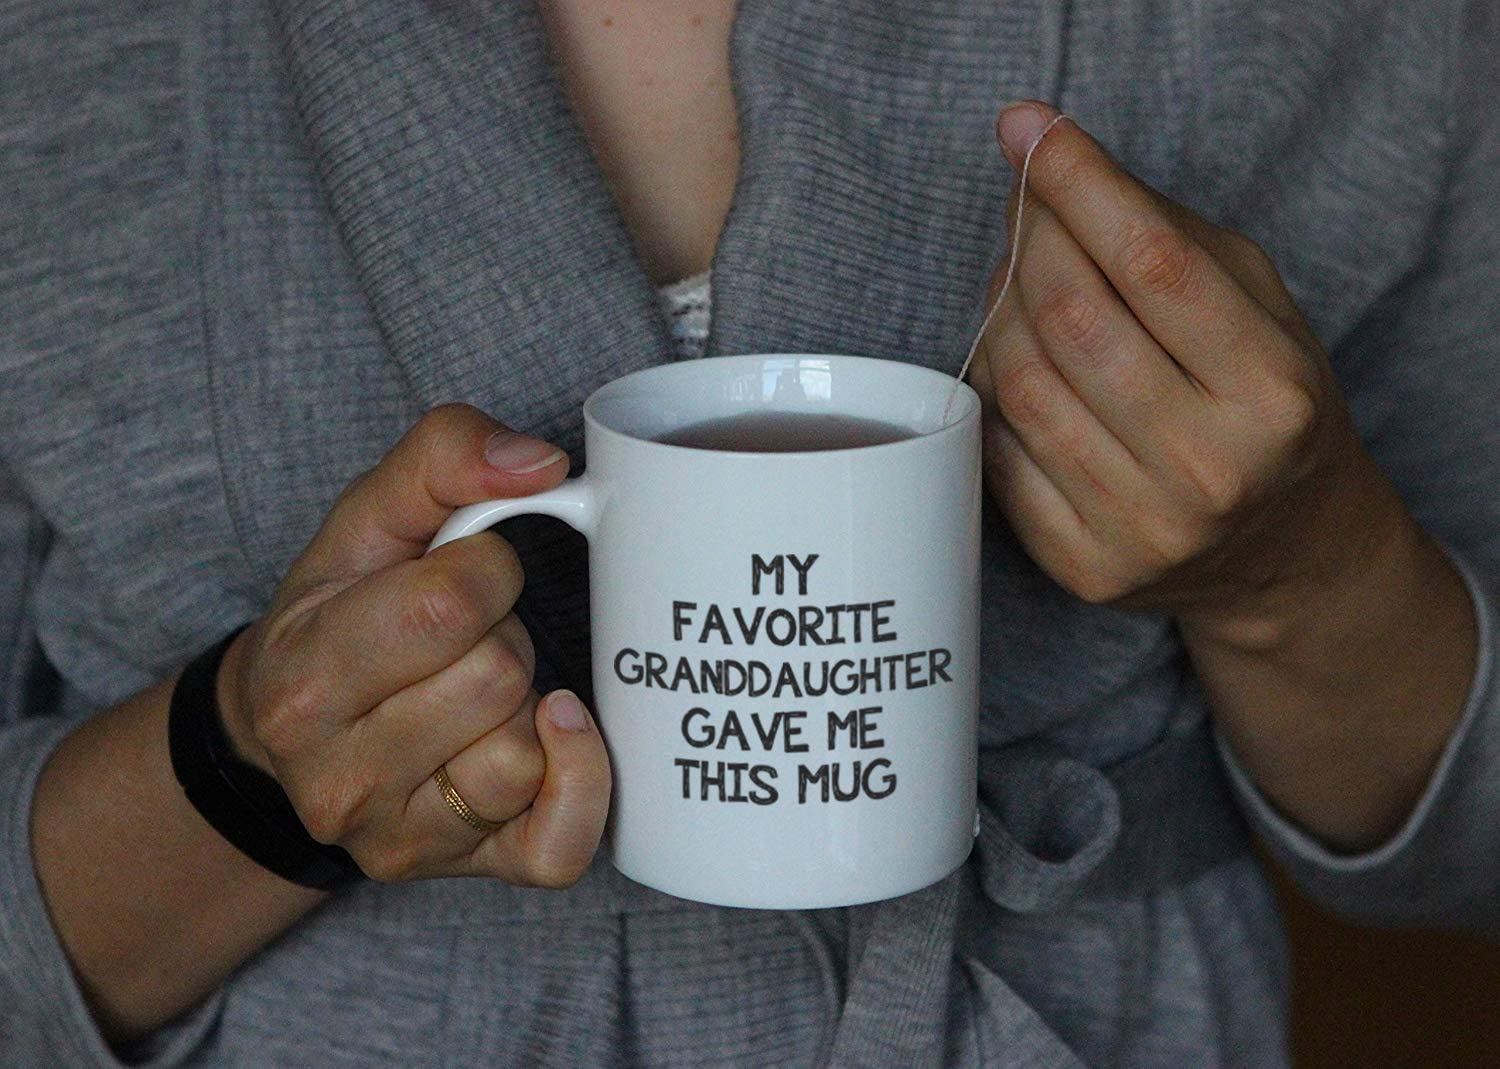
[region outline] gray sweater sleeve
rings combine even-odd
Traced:
[[[1253,823],[1273,853],[1312,897],[1344,916],[1368,921],[1462,926],[1492,930],[1500,926],[1500,631],[1496,623],[1500,605],[1500,130],[1492,100],[1500,88],[1496,59],[1500,43],[1494,0],[1475,0],[1457,37],[1450,126],[1451,166],[1446,194],[1432,224],[1426,257],[1334,352],[1334,362],[1367,443],[1414,513],[1457,563],[1470,592],[1479,624],[1480,644],[1477,669],[1463,714],[1418,805],[1392,839],[1363,855],[1338,855],[1280,816],[1254,786],[1221,740],[1232,781]]]
[[[48,531],[5,468],[0,464],[0,1069],[66,1066],[81,1069],[117,1069],[127,1065],[163,1069],[183,1063],[213,1027],[219,1011],[220,996],[213,997],[128,1050],[111,1051],[95,1025],[51,920],[38,883],[31,850],[31,804],[38,776],[53,750],[78,723],[81,714],[47,665],[35,633],[30,610],[48,546]]]

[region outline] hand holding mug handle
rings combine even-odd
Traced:
[[[494,502],[513,511],[537,510],[536,503],[566,498],[587,519],[582,481],[527,497],[561,479],[562,453],[546,443],[511,432],[472,406],[448,404],[426,413],[378,463],[346,486],[312,539],[285,574],[263,616],[238,636],[220,666],[216,694],[225,730],[238,754],[277,781],[313,838],[345,848],[368,876],[388,882],[456,875],[486,875],[524,886],[566,887],[579,879],[595,855],[610,804],[612,776],[605,748],[582,705],[562,691],[542,697],[532,689],[533,645],[512,609],[524,581],[515,552],[499,538],[465,540],[434,553],[414,554],[453,515],[451,503],[511,494]],[[486,525],[449,523],[441,543]],[[486,523],[499,519],[506,509],[491,509]]]

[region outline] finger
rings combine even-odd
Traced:
[[[984,442],[986,484],[1014,532],[1034,561],[1064,587],[1090,600],[1104,600],[1114,592],[1101,587],[1100,577],[1109,574],[1100,564],[1107,558],[1096,537],[1069,501],[1024,450],[1013,432],[998,416],[986,422]]]
[[[300,704],[315,706],[323,731],[341,731],[392,695],[456,662],[511,610],[523,586],[523,571],[512,547],[496,534],[487,533],[447,543],[420,559],[405,561],[359,580],[291,621],[277,639],[278,676],[300,682]]]
[[[454,404],[434,408],[413,425],[375,467],[352,481],[335,503],[315,536],[289,572],[287,584],[298,588],[335,577],[365,575],[394,562],[418,556],[454,508],[494,498],[527,496],[556,486],[567,473],[567,455],[550,444],[511,430],[473,406]]]
[[[1077,510],[1025,451],[1013,431],[998,414],[985,416],[983,445],[987,486],[1011,526],[1029,547],[1031,542],[1078,541],[1087,536],[1087,528]]]
[[[1064,120],[1035,147],[1030,166],[1030,190],[1057,215],[1158,343],[1211,393],[1233,393],[1260,378],[1266,361],[1244,359],[1246,352],[1273,353],[1279,366],[1298,357],[1295,343],[1252,295],[1200,244],[1163,209],[1156,195],[1113,161],[1097,142],[1073,122]],[[1002,143],[1013,164],[1027,152],[1038,133],[1058,112],[1045,104],[1030,102],[1005,110],[998,125]]]
[[[499,831],[478,829],[465,822],[446,799],[435,775],[439,767],[446,768],[450,785],[472,814],[484,821],[501,826],[523,814],[533,805],[546,777],[547,762],[534,719],[540,696],[530,691],[513,717],[428,771],[408,799],[402,823],[403,834],[428,846],[433,857],[441,859],[452,870],[467,871],[469,855],[486,839]]]
[[[432,769],[426,773],[417,789],[409,793],[382,791],[378,804],[369,806],[367,818],[341,840],[366,874],[385,883],[458,874],[476,845],[493,832],[468,824],[448,802]],[[532,691],[517,714],[465,750],[446,764],[452,788],[473,815],[482,811],[497,823],[527,810],[543,780],[545,761],[531,720],[537,697]]]
[[[1283,322],[1301,321],[1301,316],[1272,259],[1258,244],[1243,234],[1210,222],[1192,209],[1143,184],[1144,188],[1166,217],[1170,218],[1211,255],[1245,291],[1261,303],[1272,316]]]
[[[1025,451],[1078,512],[1090,528],[1102,536],[1121,533],[1123,515],[1141,495],[1145,476],[1139,464],[1073,391],[1046,354],[1030,323],[1020,314],[1007,319],[984,346],[985,377],[999,412]]]
[[[409,797],[444,762],[518,715],[528,699],[535,662],[534,648],[523,624],[512,612],[489,630],[470,650],[452,664],[388,697],[353,725],[339,748],[389,769],[393,785]]]
[[[1016,283],[1020,305],[1052,363],[1093,414],[1140,460],[1160,462],[1157,446],[1165,439],[1195,425],[1206,400],[1191,380],[1140,324],[1090,258],[1047,206],[1038,203],[1027,222]]]
[[[496,875],[513,884],[558,888],[571,885],[587,870],[601,842],[609,807],[612,779],[607,749],[587,710],[570,691],[554,691],[545,698],[536,719],[538,735],[546,756],[546,774],[532,806],[484,839],[469,857],[467,867],[475,874]]]
[[[541,697],[530,690],[513,716],[447,760],[446,766],[455,788],[463,784],[462,797],[480,818],[496,824],[513,819],[534,803],[546,776],[547,758],[541,744],[535,718]]]

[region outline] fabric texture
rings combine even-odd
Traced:
[[[670,327],[675,357],[679,359],[693,359],[705,355],[710,330],[712,297],[711,272],[706,270],[700,273],[660,287],[658,294],[660,308]]]
[[[1238,770],[1213,755],[1204,702],[1170,619],[1083,604],[1039,572],[993,509],[985,515],[980,835],[969,863],[933,887],[882,904],[805,912],[729,910],[679,900],[631,883],[600,857],[578,886],[558,893],[452,879],[342,893],[244,966],[209,1000],[131,1051],[108,1051],[92,1026],[49,921],[29,862],[30,797],[45,757],[75,723],[172,670],[226,629],[256,615],[341,488],[432,404],[463,399],[581,456],[581,401],[604,380],[678,356],[673,330],[558,86],[535,5],[281,0],[231,5],[17,0],[0,20],[0,369],[0,1065],[159,1066],[405,1065],[606,1066],[1284,1066],[1285,990],[1281,931],[1233,798],[1312,894],[1358,916],[1493,927],[1500,908],[1500,714],[1493,621],[1500,582],[1500,319],[1494,5],[1443,0],[1418,17],[1389,0],[1310,4],[1288,0],[856,1],[839,6],[742,0],[731,43],[743,167],[712,268],[712,314],[702,353],[842,351],[955,369],[979,321],[984,284],[1004,253],[1003,207],[1010,177],[990,132],[996,107],[1024,95],[1058,101],[1147,182],[1264,244],[1326,345],[1366,441],[1418,516],[1463,566],[1487,642],[1462,725],[1413,820],[1389,844],[1356,859],[1331,855],[1276,815]],[[583,540],[552,520],[508,521],[529,577],[520,611],[538,645],[538,685],[588,688],[587,571]]]

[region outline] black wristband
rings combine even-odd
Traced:
[[[222,658],[242,626],[195,658],[181,673],[172,693],[169,716],[169,748],[173,770],[190,803],[224,839],[262,867],[291,882],[311,888],[329,891],[364,878],[364,874],[343,848],[318,842],[308,833],[284,791],[273,777],[237,756],[225,731],[217,701],[217,675]]]

